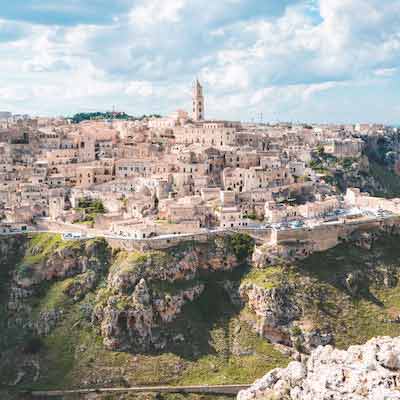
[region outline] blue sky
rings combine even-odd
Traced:
[[[108,110],[114,107],[135,115],[146,113],[168,114],[179,108],[190,110],[191,83],[197,75],[204,84],[206,97],[206,116],[210,118],[257,120],[262,112],[265,121],[286,120],[316,122],[372,122],[399,123],[400,109],[400,0],[218,0],[211,2],[200,0],[41,0],[14,0],[3,4],[0,13],[0,110],[39,115],[67,115],[82,111]]]

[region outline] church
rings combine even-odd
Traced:
[[[222,121],[205,120],[205,105],[203,87],[197,78],[193,88],[192,111],[192,119],[182,126],[177,126],[173,129],[176,143],[189,144],[200,144],[209,147],[219,148],[229,146],[233,146],[237,144],[236,134],[241,127],[241,124],[236,122]]]
[[[193,120],[197,122],[199,121],[203,121],[204,119],[204,105],[203,88],[198,79],[196,79],[196,81],[194,85],[193,96]]]

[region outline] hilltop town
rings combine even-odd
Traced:
[[[66,118],[33,118],[2,112],[0,118],[0,232],[4,234],[41,230],[61,232],[67,238],[103,236],[135,241],[162,239],[167,241],[188,235],[199,235],[215,231],[268,232],[266,242],[272,244],[276,256],[280,232],[285,232],[286,241],[290,232],[313,229],[326,225],[343,224],[347,221],[381,219],[400,212],[400,201],[373,197],[336,179],[353,170],[368,178],[364,163],[369,161],[364,155],[367,146],[378,143],[388,135],[396,135],[397,129],[378,125],[324,125],[243,123],[207,119],[207,103],[200,81],[194,83],[191,114],[180,109],[167,117],[155,116],[131,119],[126,113],[106,113],[107,118],[83,119],[81,113],[76,121]],[[312,244],[295,251],[306,254],[311,250],[329,248],[336,240],[320,243],[318,233]]]
[[[167,385],[202,384],[201,391],[224,390],[233,394],[270,370],[273,377],[275,367],[285,367],[292,358],[300,369],[302,359],[320,345],[332,344],[341,348],[378,336],[398,334],[399,310],[398,236],[400,223],[400,136],[397,128],[375,124],[333,125],[280,123],[270,124],[207,120],[207,98],[199,81],[194,83],[191,113],[179,110],[169,116],[149,115],[134,117],[122,112],[80,113],[71,118],[37,118],[0,112],[0,315],[1,383],[19,396],[19,389],[89,389],[158,384],[161,390],[171,390]],[[239,395],[245,398],[258,398],[258,385]],[[212,384],[227,384],[213,389]]]

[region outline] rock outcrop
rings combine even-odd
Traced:
[[[10,283],[7,289],[7,324],[10,329],[20,329],[39,336],[48,336],[65,316],[65,309],[83,301],[90,292],[97,294],[85,302],[82,316],[99,330],[108,349],[142,351],[163,349],[170,338],[165,335],[164,325],[173,323],[186,304],[194,301],[204,292],[206,281],[214,274],[231,272],[249,259],[253,246],[253,240],[245,235],[218,236],[204,243],[187,242],[163,251],[135,252],[112,252],[105,240],[63,241],[59,235],[38,234],[30,238],[24,237],[21,245],[14,239],[0,241],[0,262],[13,263],[14,267],[10,268]],[[32,298],[37,296],[41,300],[33,303]]]
[[[109,350],[123,350],[134,349],[138,351],[144,351],[152,349],[160,349],[164,347],[167,339],[160,337],[159,331],[163,325],[172,321],[179,315],[183,307],[186,303],[195,299],[203,292],[204,285],[200,284],[188,289],[182,291],[172,296],[167,294],[162,296],[153,295],[144,279],[141,279],[130,296],[113,295],[108,298],[106,305],[96,305],[93,316],[93,321],[100,324],[100,328],[104,344]]]
[[[44,281],[51,281],[71,277],[91,270],[96,272],[103,267],[99,256],[105,247],[105,244],[100,240],[96,240],[83,244],[83,243],[76,245],[72,242],[68,245],[62,244],[55,242],[53,250],[48,243],[30,246],[27,252],[27,255],[21,262],[14,276],[14,280],[16,285],[21,288],[29,288],[37,285]],[[50,246],[49,250],[44,246]]]
[[[264,399],[319,400],[333,399],[338,400],[356,400],[369,399],[373,400],[400,399],[400,338],[381,337],[372,339],[362,346],[350,346],[347,351],[335,349],[331,346],[319,347],[311,353],[310,357],[297,361],[291,362],[286,369],[274,369],[257,381],[250,388],[239,393],[237,399],[242,400]]]
[[[252,312],[254,312],[257,318],[256,326],[255,328],[259,334],[274,343],[279,343],[289,345],[292,343],[289,332],[289,327],[291,322],[300,317],[302,313],[300,306],[296,303],[295,294],[295,288],[289,285],[280,287],[264,288],[252,283],[248,283],[240,286],[240,293],[242,298]]]
[[[180,315],[185,304],[193,301],[201,295],[205,288],[204,280],[214,273],[232,271],[244,262],[242,258],[235,253],[229,245],[231,239],[222,237],[205,244],[189,244],[164,251],[155,251],[147,253],[121,253],[111,267],[107,280],[107,286],[99,291],[93,313],[93,323],[99,325],[106,348],[113,350],[123,350],[134,349],[138,351],[159,350],[165,347],[169,339],[167,330],[162,330],[163,326],[172,322]]]
[[[35,335],[44,336],[48,335],[63,318],[63,310],[57,299],[61,301],[64,295],[75,302],[81,299],[90,291],[94,289],[106,270],[110,257],[109,249],[105,241],[96,239],[84,242],[64,242],[58,235],[38,234],[31,238],[23,237],[19,238],[20,246],[16,239],[0,240],[0,263],[4,259],[6,266],[14,262],[14,267],[10,274],[10,282],[7,288],[7,310],[8,314],[7,325],[11,328],[20,329]],[[57,283],[61,284],[46,298],[47,288]],[[31,301],[34,297],[41,298],[40,302]],[[36,304],[36,311],[32,311]]]

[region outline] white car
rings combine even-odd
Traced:
[[[85,236],[83,234],[79,232],[68,232],[63,234],[63,239],[66,240],[75,240],[80,239]]]

